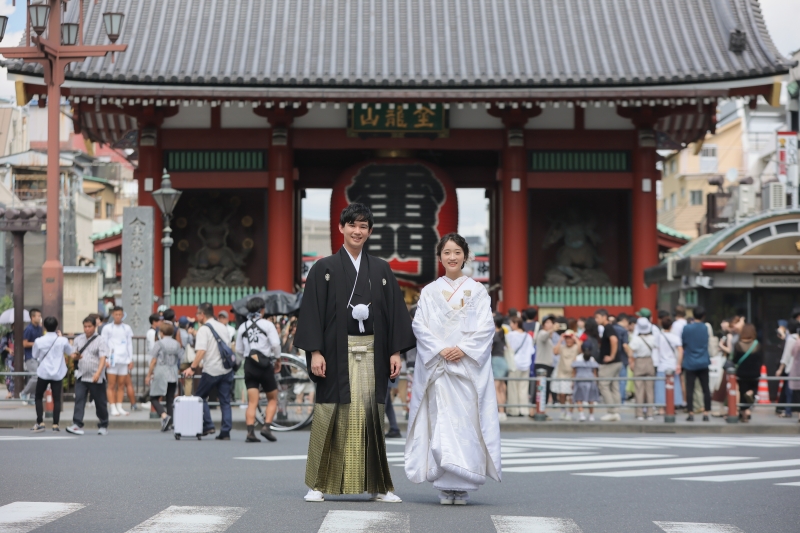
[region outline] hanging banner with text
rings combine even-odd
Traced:
[[[777,132],[777,145],[776,149],[777,155],[777,174],[780,182],[784,184],[788,182],[791,185],[796,185],[798,160],[798,136],[797,132]]]
[[[356,104],[350,111],[348,119],[348,134],[354,136],[364,134],[389,134],[393,137],[420,136],[430,136],[447,137],[449,132],[447,112],[441,105],[409,104]]]

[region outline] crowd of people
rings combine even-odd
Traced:
[[[649,309],[642,308],[633,316],[622,313],[615,316],[600,308],[590,318],[567,318],[550,315],[540,318],[536,307],[495,315],[495,332],[492,348],[492,365],[500,419],[517,416],[536,416],[537,384],[533,379],[541,369],[547,378],[544,403],[559,410],[561,420],[572,420],[576,409],[578,421],[594,421],[594,409],[601,401],[607,412],[599,420],[609,422],[620,421],[619,406],[633,399],[637,421],[665,415],[667,373],[674,375],[674,406],[687,413],[687,421],[694,421],[696,413],[707,423],[711,416],[725,416],[723,408],[712,414],[712,401],[727,403],[726,374],[736,375],[741,406],[739,416],[742,423],[750,421],[764,362],[764,351],[754,325],[746,322],[744,310],[722,322],[716,331],[706,319],[706,310],[699,305],[689,314],[683,306],[676,306],[671,313],[663,310],[654,318]],[[800,345],[797,341],[800,330],[800,308],[795,308],[789,321],[780,321],[777,334],[784,344],[781,361],[776,376],[800,377]],[[780,384],[780,403],[800,403],[800,383],[786,380]],[[791,406],[778,409],[779,416],[791,418]]]
[[[237,331],[230,318],[234,312],[221,311],[215,315],[211,304],[200,304],[194,317],[176,317],[175,310],[163,307],[149,317],[150,327],[145,336],[147,366],[144,371],[145,395],[137,399],[131,376],[134,366],[134,342],[132,329],[124,321],[124,308],[114,306],[107,320],[98,314],[91,314],[82,321],[83,332],[71,339],[61,334],[56,317],[43,317],[38,309],[30,309],[30,321],[24,329],[25,371],[34,374],[27,378],[20,397],[24,404],[35,404],[37,413],[32,432],[44,432],[44,397],[49,387],[54,401],[52,431],[59,431],[64,383],[74,384],[75,404],[72,423],[65,431],[78,435],[84,435],[83,422],[86,405],[93,404],[98,418],[98,434],[106,435],[110,417],[121,417],[143,409],[142,403],[148,401],[161,420],[161,431],[173,429],[173,402],[178,393],[200,396],[204,401],[203,436],[217,432],[210,418],[209,399],[218,401],[222,415],[222,426],[218,440],[229,440],[232,421],[231,404],[236,400],[234,381],[242,386],[248,431],[246,442],[259,442],[254,431],[256,409],[262,392],[267,396],[266,413],[261,435],[272,442],[276,440],[270,428],[277,406],[275,371],[280,371],[280,353],[298,354],[293,342],[297,318],[284,316],[263,318],[265,303],[262,298],[252,298],[248,304],[249,313]],[[223,367],[215,334],[237,353],[243,363],[236,370]],[[6,368],[13,372],[13,341],[10,336],[4,336],[3,357]],[[299,384],[303,390],[298,391],[301,401],[314,403],[314,390],[306,390],[309,384]],[[10,375],[5,380],[9,398],[14,394],[14,379]],[[128,410],[122,405],[126,393],[130,406]],[[196,387],[192,378],[195,373],[199,376]],[[234,380],[235,373],[243,379]]]

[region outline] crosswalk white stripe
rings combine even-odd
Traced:
[[[730,446],[743,447],[743,446],[750,447],[771,448],[786,447],[782,444],[750,441],[743,439],[736,441],[724,438],[704,438],[706,437],[697,439],[697,442],[702,443]]]
[[[679,522],[653,522],[667,533],[744,533],[742,530],[735,526],[727,524],[701,523]]]
[[[84,504],[74,503],[48,502],[15,502],[0,507],[0,533],[27,533],[69,514],[83,508]]]
[[[521,453],[501,454],[503,464],[507,464],[507,459],[547,457],[553,458],[560,457],[575,457],[592,455],[593,456],[597,456],[597,452],[519,452]],[[392,457],[387,455],[388,462],[400,462],[404,461],[404,456],[396,457]]]
[[[800,465],[800,460],[778,460],[774,461],[766,461],[746,463],[726,464],[692,466],[680,467],[633,470],[587,474],[596,476],[620,478],[654,476],[669,476],[719,471],[742,470],[791,466],[796,466]]]
[[[242,457],[234,457],[234,459],[243,460],[273,461],[307,460],[307,455],[285,455],[283,456],[264,456]]]
[[[0,436],[0,441],[24,441],[47,440],[68,440],[75,439],[78,437],[62,436],[44,436],[40,437],[26,436]]]
[[[583,451],[592,450],[598,448],[598,446],[582,445],[570,445],[551,443],[526,443],[524,448],[543,449],[572,450],[573,451]]]
[[[674,456],[663,454],[615,454],[611,455],[601,455],[579,456],[548,458],[527,458],[502,460],[502,465],[535,464],[549,464],[574,463],[621,460],[624,459],[647,459],[673,457]]]
[[[674,478],[680,480],[715,482],[746,481],[751,480],[776,479],[790,477],[800,477],[800,470],[786,470],[784,471],[756,472],[754,473],[712,476],[695,477],[681,478]]]
[[[657,443],[649,443],[643,442],[637,439],[625,439],[603,438],[595,438],[591,440],[592,444],[604,447],[630,449],[655,449],[665,447],[661,444]]]
[[[130,533],[217,533],[225,531],[245,513],[247,509],[239,507],[189,506],[171,506],[126,532]]]
[[[317,533],[349,533],[370,532],[393,533],[410,533],[409,515],[405,513],[369,511],[340,511],[330,510],[327,514],[320,528]]]
[[[714,462],[720,462],[738,460],[743,458],[729,457],[706,457],[674,458],[668,459],[643,460],[631,461],[614,461],[606,463],[600,462],[586,465],[582,464],[549,465],[530,467],[503,467],[503,472],[537,473],[563,471],[581,471],[605,469],[641,467],[650,466],[681,465]],[[591,474],[578,474],[581,475],[593,475]]]
[[[777,483],[774,485],[781,486],[793,486],[800,487],[800,482],[789,482],[787,483]]]
[[[581,530],[573,520],[569,519],[542,517],[516,516],[509,516],[491,515],[497,533],[581,533]]]

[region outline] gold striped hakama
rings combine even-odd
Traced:
[[[308,453],[305,482],[308,487],[329,494],[385,493],[393,490],[384,440],[384,400],[375,398],[374,351],[374,336],[348,336],[348,363],[351,404],[315,404]]]

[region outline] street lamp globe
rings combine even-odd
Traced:
[[[8,17],[6,16],[0,16],[0,42],[2,41],[5,33],[8,21]]]
[[[116,43],[120,35],[124,19],[124,14],[117,12],[105,12],[103,15],[103,22],[105,30],[109,39],[112,43]]]
[[[183,192],[172,188],[170,175],[165,171],[162,177],[161,187],[157,190],[152,192],[152,195],[161,212],[167,217],[171,217],[176,204],[182,193]]]
[[[61,41],[62,45],[75,45],[77,42],[79,28],[79,24],[75,23],[61,23]]]
[[[41,4],[33,4],[28,7],[31,27],[37,35],[41,35],[46,29],[50,11],[50,5],[46,3]]]

